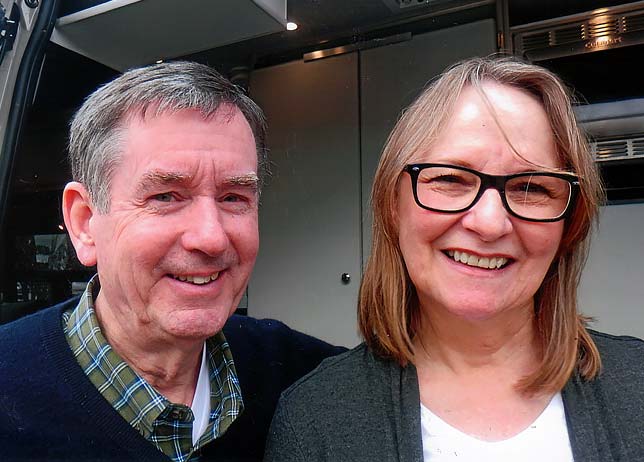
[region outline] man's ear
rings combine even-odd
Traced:
[[[90,221],[95,212],[88,192],[84,185],[78,182],[70,182],[65,186],[62,199],[62,208],[65,225],[77,255],[79,261],[86,266],[94,266],[97,262],[96,251],[94,239],[90,227]]]

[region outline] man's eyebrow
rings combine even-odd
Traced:
[[[257,188],[259,183],[259,179],[256,173],[253,172],[248,174],[228,177],[223,180],[221,184],[228,186],[248,186],[253,188]]]
[[[160,170],[154,170],[144,174],[138,184],[136,189],[138,194],[144,194],[159,187],[172,186],[184,186],[188,184],[193,180],[193,176],[185,173]],[[256,173],[252,172],[247,174],[231,176],[225,178],[221,181],[221,185],[225,187],[230,187],[237,186],[248,187],[255,190],[258,189],[259,179]]]
[[[137,192],[142,193],[146,192],[159,186],[178,185],[188,184],[192,179],[191,175],[179,172],[174,172],[159,170],[154,170],[144,174],[139,182],[137,186]]]

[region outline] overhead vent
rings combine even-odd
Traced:
[[[639,158],[644,159],[644,136],[637,138],[629,138],[606,140],[601,140],[591,143],[592,152],[596,160],[600,162],[618,160],[625,160]]]
[[[519,26],[511,28],[515,53],[525,56],[533,61],[555,58],[639,44],[644,44],[644,1],[607,8],[603,8],[583,13]]]

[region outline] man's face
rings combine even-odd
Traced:
[[[110,211],[105,214],[94,213],[88,225],[93,238],[101,287],[96,303],[100,318],[149,340],[203,339],[216,333],[235,309],[246,287],[258,251],[258,210],[257,157],[253,133],[239,109],[223,106],[214,117],[205,120],[198,111],[188,110],[147,118],[134,117],[127,126],[121,160],[112,176]]]

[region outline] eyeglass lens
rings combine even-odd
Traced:
[[[553,176],[525,174],[507,180],[505,184],[505,194],[507,205],[515,214],[530,219],[551,219],[559,217],[565,212],[571,197],[571,185],[568,180]],[[419,172],[417,183],[417,194],[419,202],[426,207],[444,211],[455,211],[468,208],[477,197],[481,184],[481,178],[472,172],[450,167],[426,167]]]

